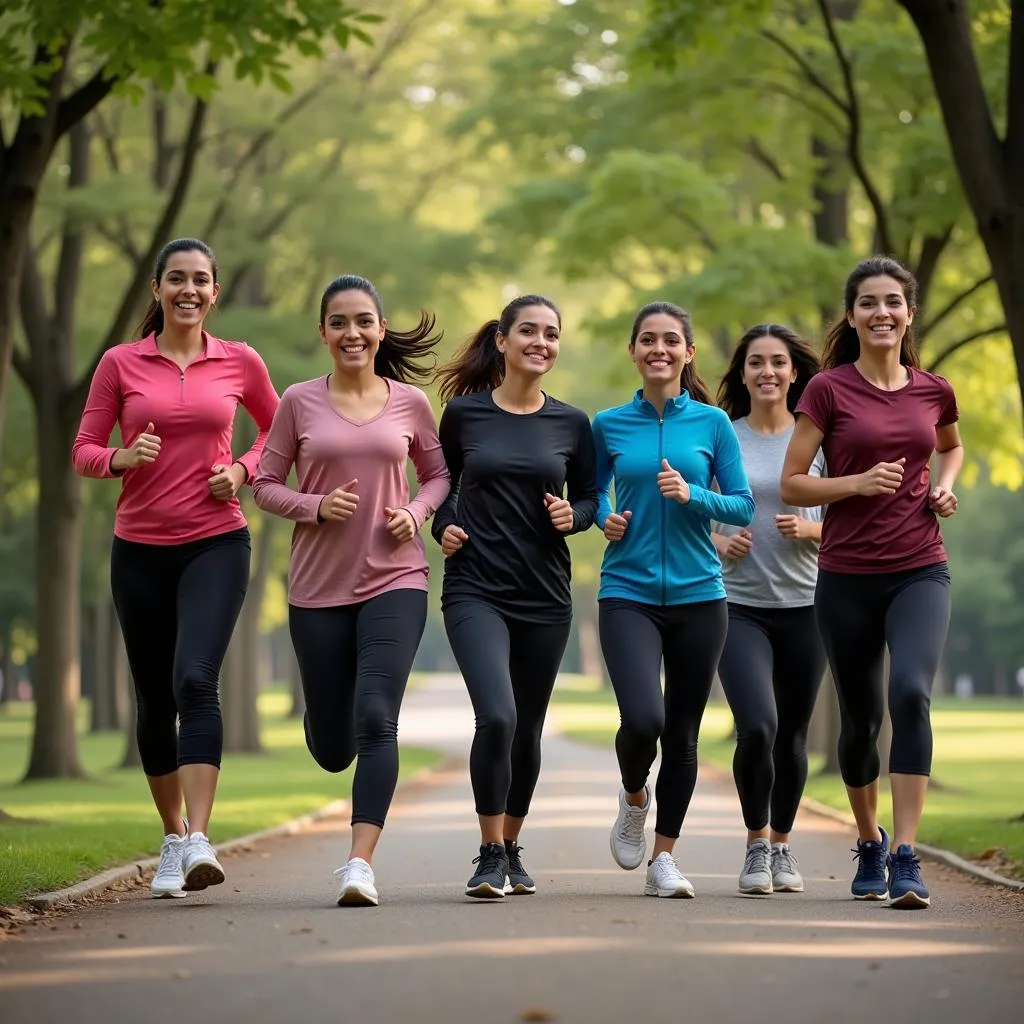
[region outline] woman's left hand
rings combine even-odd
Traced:
[[[546,493],[544,497],[544,501],[552,524],[557,531],[567,533],[571,531],[573,524],[573,512],[572,507],[568,500]]]
[[[688,484],[683,478],[680,473],[671,467],[667,459],[663,459],[661,465],[662,469],[657,478],[659,488],[663,497],[672,499],[684,504],[690,500],[690,489]]]
[[[220,501],[228,501],[235,497],[238,491],[247,480],[248,474],[244,466],[236,462],[229,466],[222,464],[217,464],[212,467],[213,476],[209,478],[208,482],[212,496]]]
[[[931,491],[929,495],[929,507],[934,513],[943,518],[951,517],[957,511],[958,505],[957,498],[952,491],[937,485]]]
[[[384,513],[388,520],[388,530],[397,542],[402,543],[410,541],[416,534],[416,524],[410,512],[406,509],[397,509],[385,508]]]

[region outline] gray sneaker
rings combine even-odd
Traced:
[[[646,819],[651,805],[651,793],[649,784],[645,784],[644,790],[646,799],[644,807],[634,807],[627,804],[625,790],[620,788],[618,800],[618,814],[610,834],[610,846],[614,861],[625,870],[632,870],[640,866],[643,861],[646,850],[646,841],[644,831]]]
[[[788,844],[772,843],[771,860],[772,888],[775,892],[788,893],[798,893],[804,891],[804,881],[797,867],[797,860],[792,853]]]
[[[772,856],[771,842],[766,838],[758,838],[749,843],[743,868],[739,877],[739,891],[744,894],[754,894],[767,895],[773,892],[772,872],[771,868]]]

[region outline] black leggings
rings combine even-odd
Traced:
[[[838,750],[841,773],[847,786],[864,787],[878,778],[880,766],[877,741],[883,717],[883,660],[886,644],[890,651],[889,706],[893,734],[889,762],[890,774],[930,775],[932,751],[930,716],[931,689],[945,641],[950,615],[950,578],[946,563],[886,574],[840,574],[819,570],[815,601],[817,619],[837,689],[842,723]]]
[[[602,599],[599,603],[599,628],[602,650],[619,707],[621,724],[614,740],[624,789],[630,793],[639,792],[647,781],[661,739],[662,762],[656,785],[657,814],[656,833],[669,839],[678,837],[697,779],[697,752],[698,734],[726,634],[728,619],[725,599],[674,606],[655,606],[619,599]],[[663,658],[665,681],[663,696],[660,677]]]
[[[152,545],[113,538],[110,567],[112,596],[124,639],[137,698],[137,736],[144,773],[153,777],[166,775],[186,764],[220,765],[223,742],[223,731],[218,689],[220,669],[247,590],[250,561],[250,536],[246,527],[231,532],[176,545]]]
[[[462,599],[444,609],[444,621],[449,643],[465,681],[475,713],[476,725],[470,760],[470,772],[477,814],[487,816],[505,813],[513,817],[526,817],[541,768],[541,735],[550,697],[570,633],[571,621],[539,624],[512,619],[483,601]]]
[[[747,830],[758,831],[770,824],[775,833],[790,833],[807,778],[806,740],[808,728],[826,662],[812,606],[789,608],[760,608],[729,603],[729,628],[719,667],[719,675],[736,724],[737,740],[733,763],[733,772]]]
[[[332,773],[345,771],[358,755],[353,784],[351,823],[370,823],[382,828],[398,781],[399,763],[397,724],[402,699],[426,622],[427,592],[400,588],[356,604],[318,608],[289,606],[289,628],[299,667],[306,705],[305,722],[307,746],[319,766]]]

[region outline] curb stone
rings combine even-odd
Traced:
[[[87,896],[112,888],[119,882],[138,880],[146,870],[158,866],[159,857],[151,857],[104,871],[92,877],[60,890],[32,895],[22,900],[23,904],[38,912],[68,906]],[[350,807],[350,800],[336,800],[318,809],[272,827],[216,844],[215,849],[220,854],[226,854],[268,839],[295,834],[325,819],[340,816]],[[422,769],[400,783],[396,794],[414,785],[426,783],[435,775],[452,769],[454,760],[443,756],[435,767]]]

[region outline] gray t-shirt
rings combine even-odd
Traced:
[[[775,435],[763,435],[752,430],[744,417],[733,422],[756,507],[754,519],[747,529],[751,532],[752,547],[744,558],[722,558],[723,576],[729,602],[752,607],[801,607],[814,604],[819,542],[789,539],[778,531],[774,517],[779,514],[794,514],[816,522],[822,521],[821,507],[801,508],[785,505],[780,501],[779,484],[785,456],[794,428]],[[811,475],[826,476],[824,456],[819,448],[809,471]],[[728,536],[741,532],[739,528],[716,523],[713,531]]]

